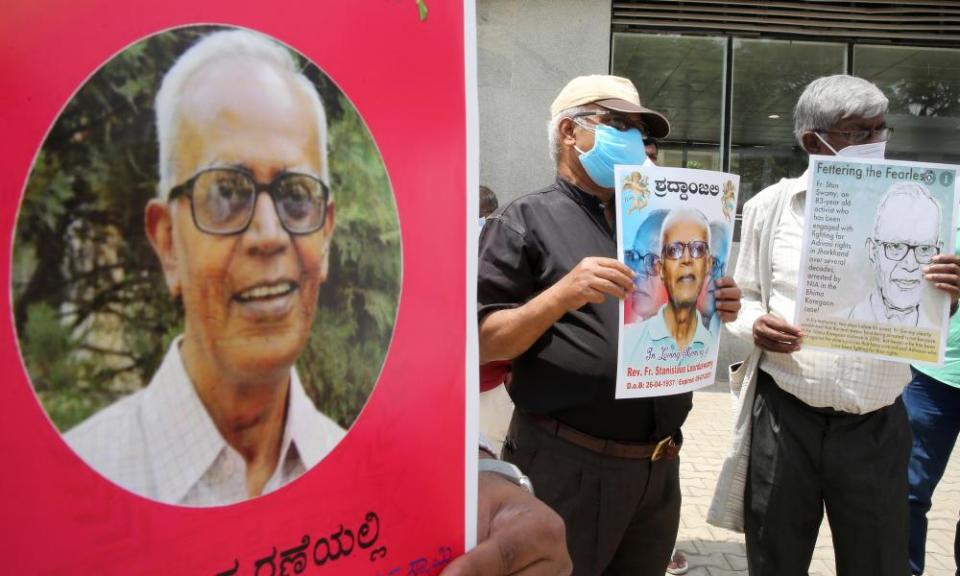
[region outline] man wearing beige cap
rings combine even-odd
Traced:
[[[614,400],[619,320],[617,303],[634,290],[632,270],[616,259],[614,165],[645,163],[644,137],[664,138],[670,130],[665,116],[641,105],[637,91],[628,79],[600,75],[575,78],[560,92],[552,106],[548,131],[550,152],[556,164],[557,178],[552,185],[513,201],[488,218],[481,234],[478,290],[481,361],[512,360],[513,378],[510,392],[516,408],[504,448],[504,456],[531,476],[539,497],[558,512],[566,522],[568,545],[577,575],[609,574],[662,575],[669,560],[679,521],[678,453],[682,438],[679,430],[691,406],[691,394],[645,399]],[[728,278],[718,282],[717,305],[722,319],[734,319],[739,308],[739,291]]]

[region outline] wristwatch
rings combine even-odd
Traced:
[[[514,484],[526,490],[532,495],[534,495],[534,490],[532,482],[529,477],[523,474],[518,467],[508,462],[491,458],[480,458],[478,464],[478,471],[496,473]]]
[[[496,451],[493,446],[487,438],[481,433],[480,434],[478,439],[479,441],[479,449],[482,451],[487,453],[490,457],[494,459],[498,459],[499,457]]]

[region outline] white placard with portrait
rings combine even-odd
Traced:
[[[910,363],[918,362],[942,364],[949,321],[949,296],[924,277],[924,270],[940,254],[953,254],[956,217],[957,166],[885,160],[810,156],[804,220],[804,239],[794,323],[804,331],[803,347]]]
[[[616,182],[618,255],[634,272],[634,291],[621,303],[616,398],[625,398],[672,395],[711,385],[715,379],[720,326],[714,295],[716,280],[725,275],[732,239],[739,184],[739,176],[720,172],[651,166],[616,166]]]

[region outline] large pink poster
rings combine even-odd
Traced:
[[[472,3],[404,0],[245,2],[178,0],[147,4],[106,0],[21,2],[7,7],[0,26],[0,102],[3,108],[0,292],[0,347],[5,382],[0,387],[0,451],[8,465],[0,480],[5,574],[436,574],[469,543],[476,452],[467,430],[468,336],[468,258],[475,230],[468,227],[468,185],[475,160],[471,55]]]

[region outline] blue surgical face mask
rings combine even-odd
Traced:
[[[579,159],[584,169],[596,185],[606,188],[613,188],[615,183],[614,165],[643,165],[647,159],[642,135],[639,129],[633,128],[624,131],[620,131],[604,124],[597,124],[595,127],[593,148],[585,152],[574,146],[580,154]]]

